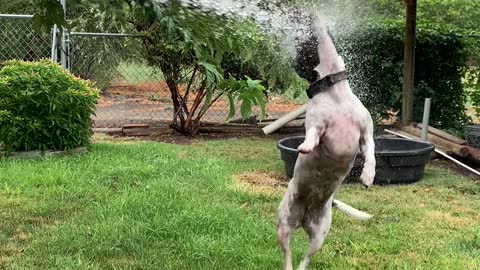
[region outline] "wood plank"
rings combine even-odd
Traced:
[[[413,95],[414,81],[415,59],[415,50],[416,28],[416,20],[417,0],[405,0],[406,6],[406,19],[405,32],[404,55],[404,67],[403,74],[404,78],[403,87],[402,112],[402,124],[407,125],[413,121]]]
[[[148,128],[151,126],[148,124],[126,124],[122,126],[123,129],[127,129],[142,128]]]
[[[125,136],[149,136],[159,132],[165,131],[165,128],[133,128],[129,129],[124,129],[122,133]]]
[[[442,138],[450,141],[457,144],[462,145],[466,145],[467,143],[467,141],[465,140],[450,134],[443,131],[435,128],[431,126],[428,126],[428,132],[438,136]],[[420,123],[416,123],[415,126],[421,129],[423,128],[423,125]]]
[[[469,153],[466,147],[462,145],[457,144],[439,137],[433,134],[428,134],[427,136],[427,140],[435,145],[441,146],[441,147],[445,149],[447,153],[450,152],[462,157],[465,157],[469,155]],[[400,129],[402,130],[409,133],[421,138],[421,130],[413,126],[405,126]]]
[[[123,130],[122,128],[94,128],[93,127],[92,132],[97,133],[103,133],[111,135],[116,134],[122,134]]]

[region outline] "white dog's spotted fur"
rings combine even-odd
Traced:
[[[333,199],[335,191],[350,171],[358,151],[362,152],[365,157],[364,169],[360,177],[362,184],[369,187],[373,182],[375,174],[375,165],[373,131],[373,122],[369,113],[358,98],[353,94],[346,79],[335,84],[328,89],[316,95],[309,101],[306,116],[305,126],[306,130],[305,140],[298,148],[300,154],[295,165],[294,175],[288,185],[288,189],[278,209],[278,237],[279,243],[284,253],[284,270],[292,270],[292,256],[289,244],[290,238],[296,229],[302,226],[309,236],[309,244],[307,252],[300,264],[298,269],[303,270],[307,268],[311,257],[320,249],[330,228],[332,219],[332,204],[360,219],[369,218],[368,214],[359,211]],[[313,24],[313,31],[318,39],[318,55],[320,63],[315,69],[319,74],[319,78],[345,70],[345,66],[323,24],[317,19]]]

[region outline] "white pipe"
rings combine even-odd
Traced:
[[[435,148],[435,152],[439,154],[452,161],[458,165],[472,172],[478,176],[480,176],[480,172],[474,169],[459,161],[448,155],[444,152]],[[385,129],[385,131],[391,134],[404,138],[413,140],[415,140],[407,136]]]
[[[268,125],[263,128],[262,129],[265,135],[271,134],[272,133],[295,119],[301,115],[305,113],[308,105],[308,103],[307,103],[293,111],[288,113],[275,121]]]
[[[424,110],[422,126],[422,136],[421,136],[423,141],[427,141],[428,127],[429,123],[429,119],[431,104],[431,98],[426,98],[425,101],[424,106]]]

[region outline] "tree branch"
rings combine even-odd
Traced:
[[[210,103],[207,107],[208,108],[203,108],[197,116],[195,120],[196,121],[200,121],[201,119],[204,115],[217,100],[227,91],[223,91],[217,95]]]

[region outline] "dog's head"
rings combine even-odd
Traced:
[[[294,67],[297,74],[302,78],[312,83],[319,79],[323,75],[327,74],[319,74],[316,68],[320,65],[319,48],[319,44],[318,37],[316,33],[318,33],[318,29],[314,29],[317,17],[314,15],[309,13],[303,20],[302,22],[305,28],[303,32],[303,35],[308,37],[301,40],[297,37],[296,51],[296,55]],[[334,44],[335,40],[328,30],[325,30],[331,39]],[[339,59],[343,64],[343,59]]]

